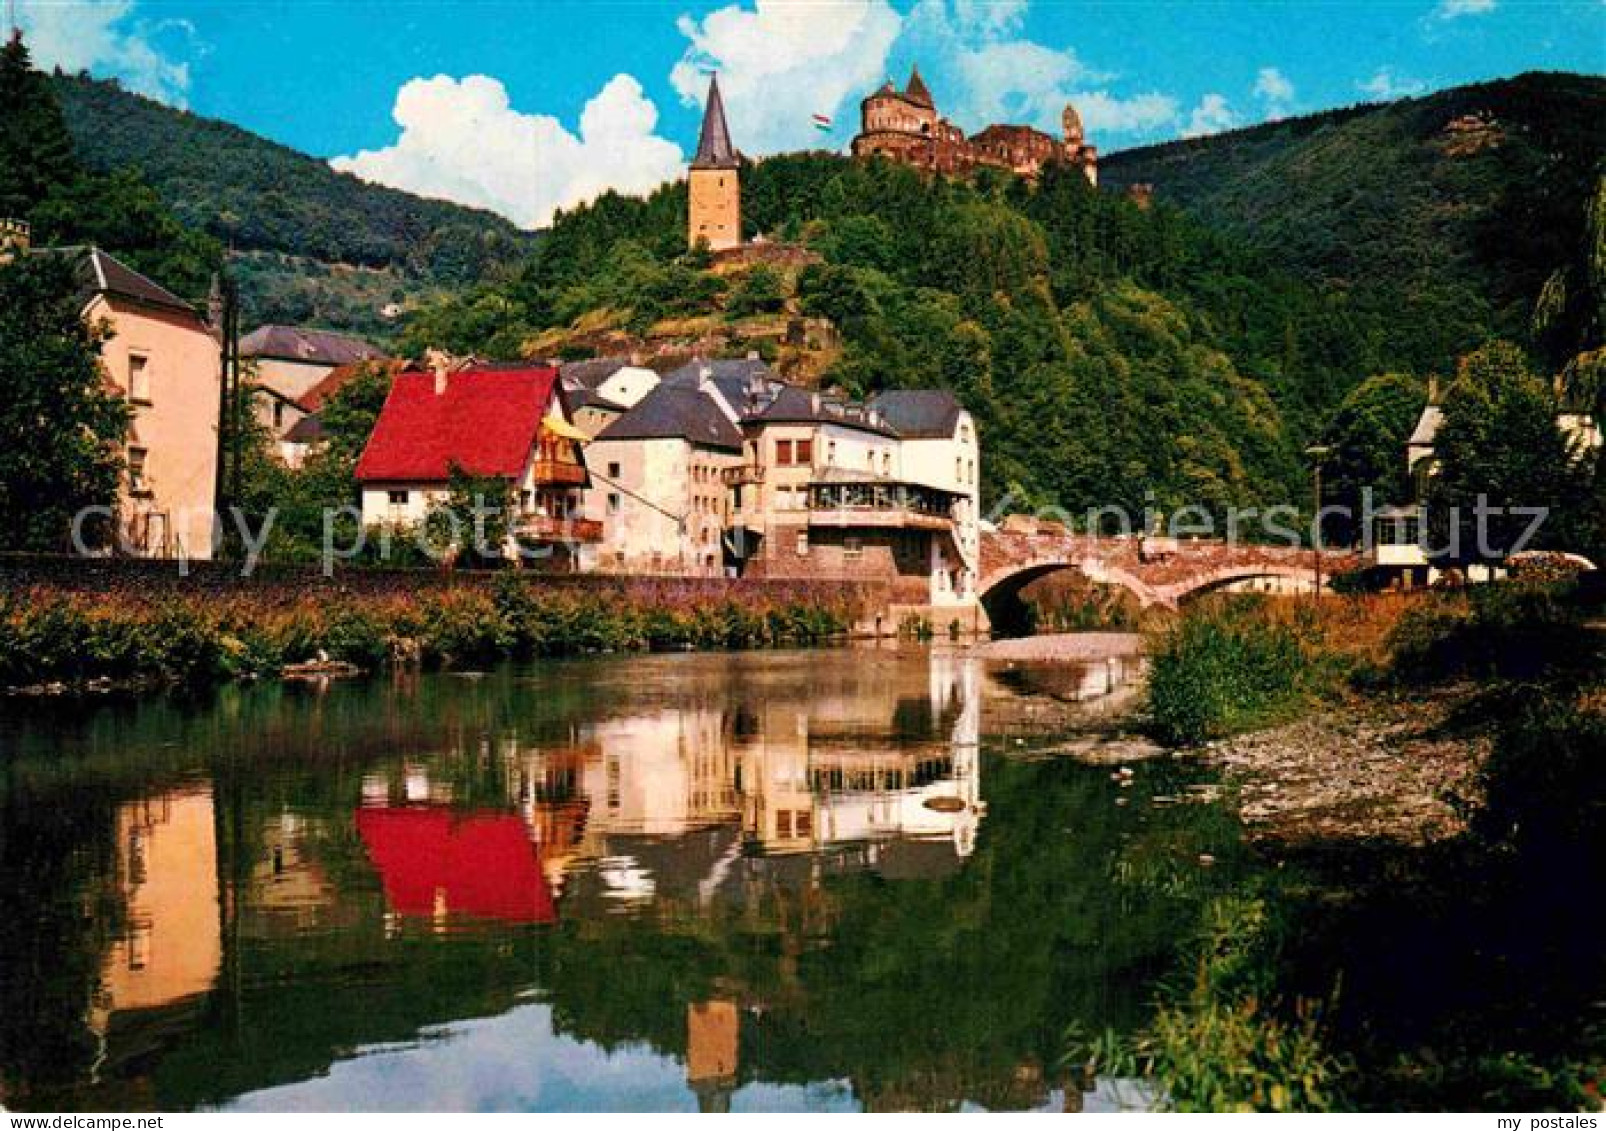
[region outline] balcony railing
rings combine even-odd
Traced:
[[[516,525],[516,531],[519,536],[536,542],[561,542],[592,543],[601,542],[603,535],[602,521],[577,517],[556,517],[540,515],[528,515],[520,518]]]
[[[536,459],[533,469],[533,478],[536,483],[546,485],[584,485],[587,477],[585,468],[580,464],[551,459]]]
[[[749,464],[723,469],[721,473],[722,482],[727,486],[734,486],[763,483],[765,478],[765,466],[755,464]]]
[[[952,493],[916,484],[881,481],[877,482],[815,483],[809,487],[809,521],[811,525],[830,525],[945,530],[953,528],[956,498]]]

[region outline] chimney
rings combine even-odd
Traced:
[[[31,245],[31,226],[25,221],[17,219],[0,218],[0,264],[8,263],[17,257],[29,253]]]
[[[445,393],[448,383],[448,379],[452,366],[452,359],[446,351],[434,348],[426,349],[424,356],[425,364],[434,373],[434,391],[437,397]]]

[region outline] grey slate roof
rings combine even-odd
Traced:
[[[746,421],[762,424],[791,423],[830,423],[896,438],[898,434],[885,420],[872,416],[865,406],[847,404],[792,386],[785,386],[769,405],[760,412],[744,417]]]
[[[565,362],[559,365],[560,376],[566,384],[572,381],[588,389],[594,389],[630,363],[628,358],[599,358]]]
[[[743,446],[743,435],[712,399],[694,385],[665,383],[660,384],[629,410],[602,430],[595,438],[600,441],[613,440],[681,439],[694,444],[740,452]]]
[[[265,358],[334,366],[384,358],[383,352],[369,343],[351,336],[329,331],[269,324],[257,328],[240,340],[240,355],[249,358]]]
[[[880,411],[889,425],[905,438],[952,437],[964,409],[955,396],[946,390],[916,390],[890,390],[882,392],[870,400],[869,406]]]
[[[757,408],[767,405],[786,386],[762,360],[753,358],[735,359],[695,360],[664,374],[663,383],[695,387],[706,370],[710,379],[733,410],[746,417]]]
[[[711,76],[697,151],[691,163],[692,168],[722,169],[739,167],[739,158],[731,142],[720,92],[716,76]]]
[[[185,313],[199,317],[195,307],[97,247],[70,246],[38,249],[38,253],[68,256],[72,259],[78,278],[80,300],[85,303],[98,294],[126,299],[150,307]]]

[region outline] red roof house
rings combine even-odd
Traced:
[[[561,412],[554,404],[558,374],[552,366],[519,368],[472,367],[438,378],[434,372],[406,371],[398,374],[355,472],[360,482],[446,482],[454,465],[472,475],[520,478],[531,460],[543,419],[549,410]]]

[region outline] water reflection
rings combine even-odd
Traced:
[[[618,1108],[1057,1107],[1082,1096],[1053,1069],[1065,1024],[1130,1024],[1201,889],[1178,865],[1223,835],[1198,813],[1117,810],[1104,772],[982,757],[982,717],[1002,709],[978,662],[958,655],[847,652],[595,660],[468,680],[438,676],[304,692],[278,688],[227,691],[215,702],[0,720],[0,898],[25,912],[0,927],[0,1079],[13,1106]]]

